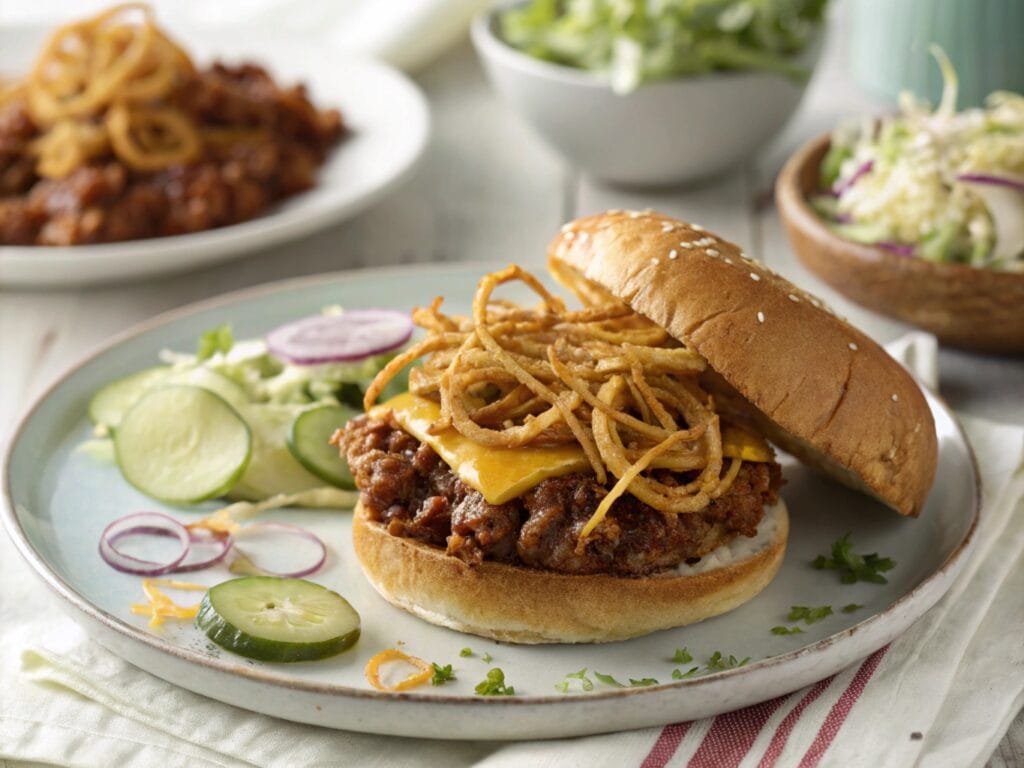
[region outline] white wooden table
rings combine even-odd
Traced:
[[[838,118],[880,108],[856,90],[846,74],[843,48],[835,34],[802,108],[783,135],[744,168],[707,186],[671,191],[634,191],[601,187],[580,176],[540,143],[519,119],[494,98],[468,45],[455,49],[417,76],[432,105],[435,132],[418,175],[396,194],[355,219],[306,239],[203,271],[145,282],[92,289],[39,292],[0,290],[0,436],[7,433],[23,406],[65,369],[107,337],[159,312],[228,291],[292,276],[379,265],[481,259],[540,263],[546,244],[564,220],[609,208],[654,208],[700,224],[736,242],[777,271],[826,299],[844,316],[884,343],[907,329],[847,302],[809,274],[793,257],[770,199],[773,179],[786,156],[802,141],[831,127]],[[989,358],[943,349],[940,358],[941,391],[953,407],[967,413],[1024,425],[1024,360]],[[993,768],[1024,765],[1024,716],[1018,717],[989,763]]]

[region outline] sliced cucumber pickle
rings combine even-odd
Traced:
[[[89,417],[94,424],[116,429],[127,411],[149,390],[169,376],[172,369],[166,365],[142,370],[112,382],[99,389],[89,402],[88,411]]]
[[[335,655],[351,647],[360,636],[360,616],[341,595],[308,580],[261,576],[252,576],[230,580],[212,587],[203,597],[195,623],[212,641],[231,652],[254,659],[275,662],[292,662],[316,660]]]
[[[242,412],[249,403],[249,399],[244,389],[237,383],[225,375],[214,370],[203,366],[199,366],[174,372],[167,380],[165,384],[184,385],[200,387],[208,390],[219,396],[235,409]]]
[[[152,388],[124,416],[114,435],[116,459],[125,478],[139,490],[159,500],[174,504],[190,504],[225,494],[243,476],[251,455],[252,439],[249,427],[236,410],[218,395],[203,387],[180,385]]]
[[[317,407],[304,411],[295,418],[290,428],[287,441],[289,449],[298,462],[315,475],[324,481],[343,488],[355,490],[355,483],[346,461],[335,447],[327,443],[334,432],[359,412],[346,406],[330,404]]]

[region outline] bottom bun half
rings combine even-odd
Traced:
[[[607,642],[628,639],[664,629],[690,624],[732,610],[751,599],[770,583],[783,561],[789,528],[788,512],[782,501],[767,508],[755,537],[738,537],[703,557],[699,562],[646,577],[619,577],[608,575],[573,575],[490,562],[472,566],[434,546],[388,534],[383,525],[369,519],[360,504],[356,508],[353,520],[354,549],[369,583],[389,602],[429,622],[463,632],[507,642],[528,644]]]

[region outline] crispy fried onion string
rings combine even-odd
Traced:
[[[189,116],[172,103],[174,91],[195,68],[186,53],[157,27],[151,7],[144,3],[130,2],[113,7],[89,19],[65,25],[51,35],[22,86],[31,118],[46,131],[28,147],[37,158],[36,169],[40,175],[50,178],[61,178],[109,151],[130,168],[141,171],[152,171],[193,160],[205,140]]]
[[[731,487],[742,462],[734,458],[725,467],[720,426],[712,398],[701,388],[698,377],[706,364],[702,358],[606,291],[564,265],[557,266],[556,279],[583,301],[583,309],[571,312],[530,273],[515,265],[480,279],[469,317],[444,314],[440,297],[412,316],[428,335],[392,360],[366,390],[364,405],[369,411],[391,379],[416,360],[426,359],[409,373],[409,392],[440,402],[440,417],[429,429],[436,434],[452,429],[488,449],[574,444],[580,447],[601,485],[616,481],[580,533],[581,548],[618,498],[627,493],[668,515],[698,512]],[[540,298],[539,305],[531,309],[492,296],[498,287],[518,281]]]

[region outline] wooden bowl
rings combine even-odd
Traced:
[[[833,232],[810,206],[806,199],[818,189],[819,165],[830,144],[828,135],[810,141],[789,159],[776,182],[775,194],[777,206],[795,253],[810,270],[842,294],[864,306],[934,333],[942,342],[962,348],[999,353],[1024,353],[1024,273],[996,271],[957,264],[937,263],[918,258],[900,256],[878,248],[847,241]]]

